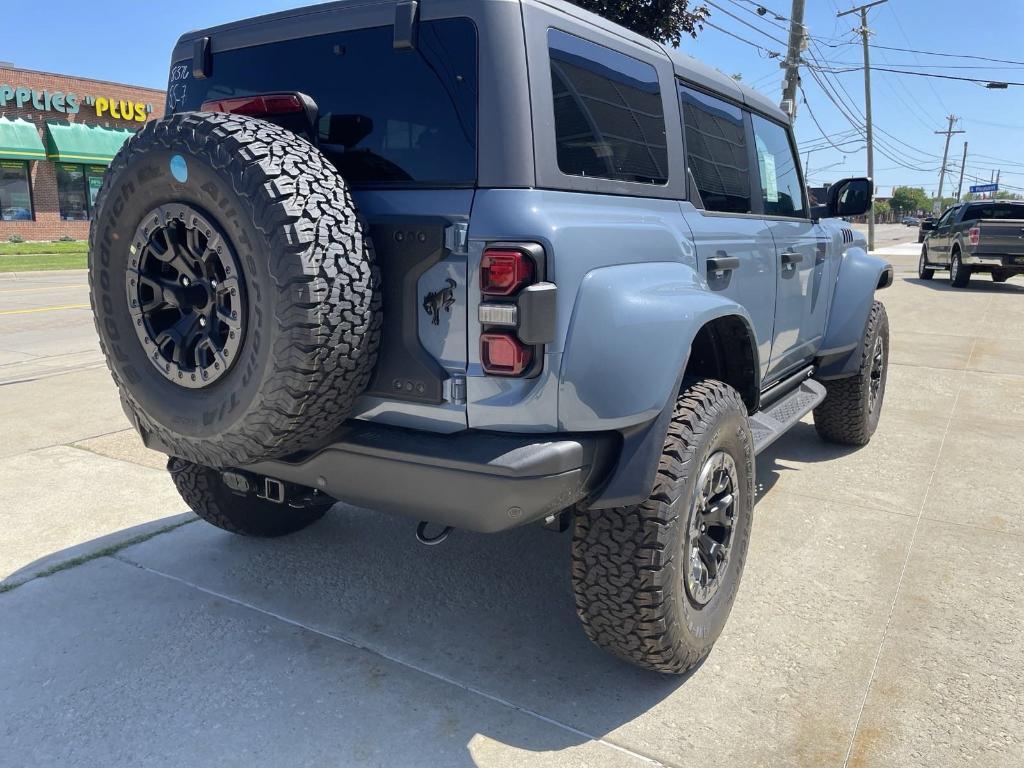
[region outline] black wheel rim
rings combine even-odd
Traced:
[[[730,561],[731,547],[738,509],[737,495],[739,487],[736,463],[726,451],[716,451],[706,460],[698,476],[688,521],[685,584],[688,596],[698,606],[705,606],[717,593],[727,573]]]
[[[240,268],[229,242],[203,213],[185,203],[158,207],[146,215],[137,229],[130,248],[126,284],[129,307],[137,336],[153,366],[171,381],[186,388],[202,388],[212,385],[226,374],[234,364],[245,333],[246,301]]]
[[[869,412],[874,412],[880,398],[885,368],[885,350],[882,337],[878,337],[875,342],[872,352],[871,364],[869,376],[869,388],[868,392],[869,400]]]

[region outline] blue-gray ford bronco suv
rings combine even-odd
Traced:
[[[891,267],[866,253],[864,239],[836,217],[863,214],[871,204],[871,180],[849,178],[831,186],[826,205],[810,207],[788,118],[764,97],[697,61],[559,0],[348,0],[184,34],[172,52],[166,117],[146,125],[115,157],[99,194],[90,245],[90,279],[97,330],[126,411],[147,445],[169,454],[168,468],[185,501],[202,518],[230,532],[278,536],[310,525],[338,500],[412,516],[421,541],[437,544],[453,529],[492,533],[533,522],[572,532],[570,576],[583,629],[594,642],[632,663],[663,672],[682,673],[704,660],[722,630],[740,583],[753,519],[756,454],[813,410],[817,433],[830,442],[865,445],[877,426],[886,384],[889,325],[874,292],[892,283]]]

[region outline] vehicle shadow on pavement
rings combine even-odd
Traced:
[[[792,427],[789,431],[758,455],[756,463],[756,477],[755,482],[758,500],[766,495],[782,477],[784,473],[799,472],[799,467],[788,466],[779,462],[798,462],[803,464],[829,462],[862,450],[862,447],[840,445],[826,442],[818,436],[813,423],[801,422]]]
[[[923,286],[939,292],[963,292],[1017,294],[1024,293],[1024,284],[1017,282],[1009,282],[999,283],[993,282],[986,276],[972,279],[965,288],[954,288],[944,273],[936,276],[931,280],[925,280],[915,277],[906,278],[907,283]]]
[[[57,604],[79,603],[70,593],[88,586],[91,570],[104,561],[119,574],[113,590],[96,599],[100,586],[89,586],[95,604],[84,621],[89,623],[134,613],[128,636],[92,659],[100,685],[147,686],[145,670],[126,671],[119,645],[140,637],[152,650],[179,645],[173,612],[193,611],[226,621],[213,632],[215,646],[195,651],[218,658],[249,653],[246,623],[224,614],[226,605],[272,633],[303,628],[309,634],[299,650],[300,662],[319,668],[338,664],[339,647],[379,669],[366,707],[391,719],[397,732],[419,726],[401,719],[440,702],[407,700],[409,676],[435,686],[442,701],[466,699],[447,738],[427,735],[429,749],[444,749],[439,765],[477,765],[468,744],[478,735],[505,748],[545,752],[581,747],[640,717],[687,683],[688,677],[670,677],[637,669],[591,646],[577,623],[570,585],[570,536],[528,526],[492,536],[456,531],[444,544],[426,548],[414,539],[415,521],[338,504],[324,519],[298,534],[271,541],[237,537],[199,521],[34,583],[67,592]],[[357,729],[367,715],[347,703],[365,688],[358,675],[331,672],[298,697],[339,707],[323,716]],[[232,674],[207,676],[199,663],[182,666],[174,683],[181,695],[220,702],[238,696]],[[262,682],[275,694],[247,707],[283,708],[299,706],[285,670],[296,663],[294,647],[283,647],[277,671],[272,656]],[[133,609],[132,601],[141,581],[158,585],[152,601],[159,604],[161,589],[174,589],[191,608]],[[147,714],[147,728],[172,734],[184,725],[174,708]],[[65,653],[74,653],[74,638],[97,631],[70,615],[59,618],[69,644]],[[229,733],[246,729],[253,712],[218,712],[220,728]],[[198,756],[184,731],[168,759],[186,761]],[[598,765],[632,765],[626,755],[602,748]],[[0,605],[27,585],[0,596]],[[60,688],[58,668],[47,674]],[[41,656],[32,662],[44,667],[52,661]]]

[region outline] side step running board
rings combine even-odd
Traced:
[[[820,403],[826,397],[826,388],[819,382],[808,378],[791,392],[772,404],[767,409],[755,413],[750,419],[750,425],[754,440],[754,453],[759,454]]]

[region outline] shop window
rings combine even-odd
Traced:
[[[83,221],[89,219],[88,193],[86,183],[86,175],[84,166],[63,164],[56,164],[59,207],[61,219],[67,221]]]
[[[32,220],[33,214],[27,161],[0,161],[0,220],[7,221]]]
[[[95,209],[96,199],[106,171],[106,166],[86,166],[86,177],[88,193],[90,219]]]

